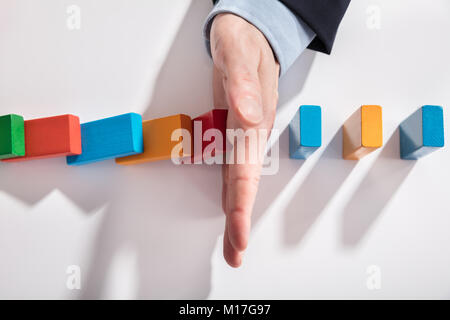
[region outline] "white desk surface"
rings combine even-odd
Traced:
[[[229,269],[222,257],[222,235],[224,220],[220,207],[220,169],[208,166],[175,167],[170,161],[123,168],[110,161],[77,168],[65,166],[65,158],[14,164],[0,164],[0,298],[225,298],[369,298],[450,298],[450,155],[448,147],[414,163],[399,160],[397,126],[411,113],[424,104],[450,105],[450,43],[448,39],[450,4],[449,0],[407,1],[353,0],[342,25],[331,57],[306,51],[281,82],[279,107],[276,128],[284,129],[300,104],[320,104],[323,109],[323,147],[305,162],[288,159],[287,134],[281,136],[281,157],[279,174],[263,177],[255,211],[251,239],[241,270]],[[83,122],[134,111],[143,114],[146,119],[178,113],[195,116],[212,109],[211,62],[205,51],[201,33],[202,23],[211,7],[210,1],[82,0],[1,0],[0,5],[0,114],[18,113],[29,119],[67,113],[78,114]],[[358,163],[341,160],[341,125],[362,103],[383,105],[385,146]],[[67,7],[73,3],[81,8],[81,30],[71,30],[66,27]],[[68,290],[66,268],[77,264],[81,269],[81,290]],[[381,289],[369,291],[367,267],[375,265],[381,273]],[[381,15],[380,29],[371,29],[366,26],[369,5],[377,5]],[[449,111],[445,108],[446,139],[449,143]]]

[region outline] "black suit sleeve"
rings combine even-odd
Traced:
[[[350,0],[278,0],[280,1],[293,12],[301,18],[317,35],[307,48],[329,54],[332,49],[339,25],[345,13],[350,2]],[[212,0],[215,3],[219,0]]]

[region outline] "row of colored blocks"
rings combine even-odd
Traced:
[[[131,113],[81,124],[78,117],[73,115],[65,115],[24,121],[22,116],[14,115],[0,116],[0,157],[1,161],[13,162],[52,157],[67,156],[68,165],[80,165],[114,158],[118,164],[128,165],[173,158],[172,152],[175,146],[182,143],[177,156],[182,158],[191,156],[193,162],[201,161],[205,150],[210,142],[203,139],[202,133],[210,129],[220,130],[223,142],[215,146],[223,146],[214,152],[222,153],[226,152],[226,128],[227,110],[215,109],[194,119],[182,114],[156,119],[142,121],[142,117],[135,113]],[[400,147],[402,159],[417,159],[435,150],[444,146],[443,108],[439,106],[426,105],[419,109],[400,124]],[[380,106],[364,105],[347,120],[343,127],[343,159],[358,160],[374,150],[381,147],[383,143],[382,124],[382,110]],[[321,146],[322,119],[320,106],[302,105],[289,125],[290,157],[296,159],[306,159]],[[186,141],[181,137],[173,140],[172,133],[178,129],[183,129],[195,138],[191,141]],[[195,123],[201,123],[200,133],[196,133]],[[200,140],[194,137],[200,134]]]
[[[169,159],[173,157],[173,149],[180,143],[179,154],[180,158],[191,156],[193,161],[202,160],[204,148],[211,142],[206,143],[201,140],[200,146],[185,140],[183,135],[176,139],[172,140],[172,133],[178,129],[182,129],[192,135],[194,123],[200,123],[203,131],[210,129],[219,129],[225,140],[227,110],[215,109],[192,120],[188,115],[180,114],[162,118],[143,121],[139,114],[131,113],[80,124],[79,117],[72,115],[65,115],[24,121],[23,117],[16,115],[8,115],[0,117],[0,160],[7,162],[15,162],[36,159],[66,156],[68,165],[81,165],[109,159],[116,159],[117,164],[126,165]],[[222,142],[223,150],[214,150],[218,152],[224,152],[226,144]]]
[[[417,110],[401,123],[399,127],[400,139],[400,158],[407,160],[416,160],[444,146],[444,131],[443,110],[442,106],[425,105]],[[363,105],[343,124],[343,158],[349,160],[358,160],[383,145],[382,120],[382,107],[375,105]],[[290,157],[294,159],[306,159],[321,146],[321,106],[303,105],[299,109],[289,125]]]

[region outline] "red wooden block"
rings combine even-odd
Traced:
[[[53,117],[29,120],[24,122],[25,134],[25,156],[2,160],[6,162],[15,162],[36,159],[48,158],[72,155],[77,155],[81,154],[81,140],[80,121],[78,117],[73,115],[63,115]]]
[[[227,118],[228,110],[222,109],[214,109],[192,120],[194,150],[192,160],[195,163],[200,163],[205,160],[204,152],[207,146],[208,146],[215,142],[215,137],[208,141],[206,139],[205,132],[208,136],[207,129],[216,129],[220,131],[222,138],[222,147],[218,144],[214,150],[210,155],[215,158],[216,153],[225,154],[227,141],[226,136],[226,130]],[[201,123],[201,131],[199,125]]]

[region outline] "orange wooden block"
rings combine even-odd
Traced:
[[[343,127],[343,158],[347,160],[358,160],[373,151],[382,146],[383,142],[382,127],[382,107],[375,105],[364,105],[349,118],[345,123]]]
[[[151,120],[143,121],[144,152],[140,154],[136,155],[118,158],[116,159],[116,163],[122,165],[131,165],[155,161],[171,159],[174,148],[181,143],[180,151],[176,156],[180,158],[191,156],[192,152],[192,124],[191,119],[189,116],[182,114]],[[172,142],[172,135],[176,129],[185,129],[189,136],[185,139],[179,135],[177,137],[178,140]]]
[[[73,115],[63,115],[53,117],[28,120],[24,122],[25,138],[25,147],[26,151],[25,156],[2,160],[6,162],[13,162],[56,157],[81,154],[81,143],[80,122],[78,117]]]

